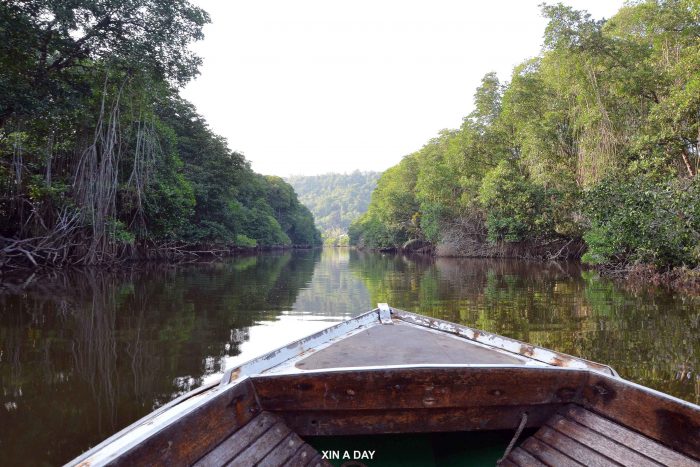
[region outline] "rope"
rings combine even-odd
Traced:
[[[515,445],[523,430],[527,422],[527,412],[523,412],[521,415],[521,420],[519,425],[512,439],[506,449],[504,454],[496,463],[496,465],[500,465],[509,455],[511,451]]]

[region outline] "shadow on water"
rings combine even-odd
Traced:
[[[700,384],[696,374],[700,358],[700,305],[696,299],[651,289],[633,294],[573,264],[546,264],[499,260],[436,259],[330,249],[235,258],[220,262],[179,265],[156,264],[112,271],[80,270],[33,277],[3,277],[0,290],[0,464],[59,464],[69,459],[176,396],[216,377],[224,368],[371,308],[378,302],[492,331],[615,366],[622,376],[698,403]]]

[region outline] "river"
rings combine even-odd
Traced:
[[[112,271],[89,269],[39,275],[5,277],[0,285],[0,465],[54,465],[63,463],[180,394],[218,377],[223,369],[376,306],[378,302],[483,329],[614,366],[621,376],[698,404],[700,400],[700,299],[652,288],[617,285],[576,264],[540,263],[504,260],[436,259],[330,249],[266,254],[207,263],[137,265]]]

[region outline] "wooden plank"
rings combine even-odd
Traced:
[[[589,411],[577,406],[571,405],[562,410],[562,414],[567,417],[638,452],[665,465],[673,467],[680,467],[693,465],[697,465],[698,463],[683,455],[664,446],[653,440]]]
[[[523,412],[528,411],[527,426],[532,428],[541,426],[561,408],[560,404],[532,406],[481,407],[461,409],[371,410],[357,411],[292,411],[276,412],[294,432],[302,436],[352,435],[373,434],[404,433],[487,430],[496,430],[500,429],[515,430],[519,423]]]
[[[627,447],[612,440],[584,426],[565,418],[560,415],[556,415],[547,423],[550,427],[591,448],[603,455],[623,465],[641,466],[658,466],[659,464]]]
[[[539,440],[565,454],[569,457],[589,467],[604,467],[617,466],[622,465],[602,455],[594,450],[579,443],[575,440],[559,432],[548,427],[542,427],[534,436]]]
[[[215,396],[207,403],[182,417],[111,462],[110,465],[139,465],[162,466],[191,464],[207,453],[236,430],[248,423],[260,410],[256,402],[253,386],[249,380],[244,380],[232,387],[225,389]]]
[[[521,447],[546,464],[559,467],[580,467],[583,465],[550,446],[533,437],[529,437],[521,446]]]
[[[228,466],[252,466],[261,460],[270,452],[285,438],[290,434],[290,430],[283,422],[277,422],[231,461]]]
[[[514,462],[508,459],[504,459],[500,464],[497,464],[501,467],[518,467],[518,465]]]
[[[519,447],[514,448],[508,457],[508,459],[516,464],[521,467],[546,467],[546,465],[538,459],[533,456],[523,449]]]
[[[584,406],[620,424],[655,440],[680,453],[700,461],[700,407],[671,397],[627,381],[592,373],[584,393]]]
[[[269,413],[264,412],[250,421],[243,427],[234,433],[196,463],[194,467],[217,467],[225,464],[235,457],[253,443],[276,423],[277,419]]]
[[[286,467],[303,467],[307,466],[310,461],[318,454],[310,445],[306,444],[300,448],[286,463]]]
[[[399,368],[375,370],[352,370],[323,373],[257,376],[253,378],[261,406],[266,410],[348,410],[445,408],[486,406],[531,405],[572,402],[578,400],[588,376],[587,371],[550,368],[533,368],[501,367],[497,368],[464,367],[460,368]]]
[[[318,452],[315,457],[306,465],[309,467],[324,467],[332,465],[321,457],[323,456],[319,453]]]
[[[290,458],[304,445],[304,441],[295,433],[292,432],[284,439],[269,453],[261,460],[258,466],[263,467],[276,467],[282,465]]]

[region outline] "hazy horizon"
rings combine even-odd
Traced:
[[[355,169],[344,171],[326,171],[322,173],[314,174],[305,174],[293,173],[289,175],[284,175],[280,177],[287,179],[298,177],[318,177],[326,175],[350,175],[356,172],[359,172],[363,174],[372,173],[382,173],[382,170],[373,170]]]

